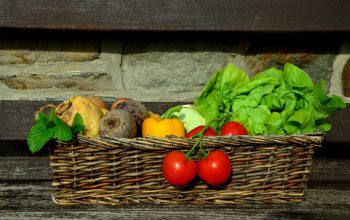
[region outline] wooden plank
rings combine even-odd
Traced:
[[[331,146],[341,145],[345,145],[350,142],[350,125],[350,104],[347,104],[347,107],[343,110],[335,112],[330,118],[330,122],[332,125],[332,130],[328,133],[326,135],[326,142],[328,142],[328,145]]]
[[[15,180],[26,180],[30,179],[35,180],[47,180],[51,179],[51,169],[49,163],[49,157],[6,157],[0,156],[0,181]]]
[[[12,181],[19,180],[23,181],[28,180],[51,180],[51,170],[48,156],[36,157],[38,156],[26,157],[8,157],[0,156],[0,181]],[[308,181],[315,182],[350,182],[350,158],[345,159],[339,158],[333,158],[317,157],[314,161],[311,171],[310,180]]]
[[[309,188],[307,200],[301,203],[268,205],[255,205],[251,204],[243,205],[227,205],[223,206],[203,205],[135,205],[113,206],[103,206],[99,205],[91,206],[87,205],[75,206],[62,206],[54,205],[51,199],[51,187],[49,182],[29,182],[25,183],[11,182],[0,183],[0,211],[2,219],[105,219],[179,219],[183,218],[188,219],[280,219],[350,219],[350,189],[348,185],[338,185]]]
[[[300,0],[288,1],[272,0],[268,1],[254,0],[218,0],[214,1],[208,0],[197,1],[193,0],[175,0],[171,1],[151,0],[136,0],[130,1],[116,0],[112,1],[100,0],[53,1],[39,0],[0,0],[0,28],[80,30],[127,31],[217,31],[246,32],[309,32],[313,31],[330,32],[349,32],[350,10],[350,1],[316,0]]]
[[[316,157],[313,164],[311,169],[311,173],[309,181],[314,182],[320,182],[324,181],[333,182],[340,182],[345,181],[350,182],[350,158],[346,159],[336,158]]]
[[[34,112],[38,110],[42,106],[48,103],[42,102],[43,103],[37,102],[25,102],[19,101],[20,102],[13,101],[15,102],[9,101],[0,101],[0,110],[1,108],[0,119],[1,123],[0,128],[0,140],[4,141],[9,140],[25,140],[28,132],[31,126],[33,126],[34,120]]]

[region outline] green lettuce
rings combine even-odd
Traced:
[[[273,134],[296,134],[320,132],[326,132],[330,130],[331,126],[327,120],[332,113],[340,109],[345,108],[345,104],[341,98],[335,95],[329,97],[325,92],[325,82],[322,80],[315,85],[307,73],[293,64],[287,63],[282,70],[271,68],[257,74],[250,79],[246,73],[238,68],[230,64],[213,75],[204,88],[200,96],[195,99],[194,103],[198,111],[205,119],[207,123],[213,119],[219,118],[225,115],[231,115],[231,118],[225,120],[237,121],[245,125],[251,135],[255,135],[262,134],[266,135]],[[218,131],[225,121],[220,121],[211,126]]]

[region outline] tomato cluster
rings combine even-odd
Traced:
[[[197,174],[203,181],[210,185],[216,186],[221,185],[228,181],[231,174],[231,165],[230,161],[228,157],[224,152],[219,150],[216,150],[208,154],[207,158],[201,158],[197,165],[194,160],[190,158],[187,158],[185,154],[179,151],[173,151],[168,153],[165,157],[163,161],[163,175],[167,182],[176,187],[183,186],[191,182],[195,178]]]
[[[206,183],[213,186],[222,185],[229,180],[231,173],[231,164],[229,158],[223,151],[217,150],[209,153],[205,158],[201,158],[196,165],[194,160],[186,157],[184,153],[177,151],[172,151],[166,155],[163,161],[163,175],[170,184],[174,186],[182,186],[191,182],[197,175]],[[231,121],[224,124],[224,125],[221,129],[220,136],[229,135],[246,135],[249,133],[241,123]],[[218,134],[212,128],[203,126],[198,126],[186,134],[186,138],[191,138],[195,135],[200,134],[203,129],[207,129],[200,135],[207,136],[217,136]]]
[[[204,153],[205,157],[200,159],[197,164],[192,158],[179,151],[172,151],[166,155],[163,161],[163,175],[167,182],[176,187],[187,185],[198,175],[203,181],[209,185],[216,186],[222,185],[228,181],[231,175],[231,163],[227,155],[223,151],[215,150],[208,154]],[[243,125],[237,122],[231,121],[226,123],[225,123],[221,129],[220,136],[235,135],[247,135],[248,132]],[[196,134],[201,142],[201,136],[217,136],[216,131],[209,127],[203,126],[198,126],[186,134],[186,138],[191,138]],[[190,152],[197,146],[195,145]],[[203,152],[203,148],[199,150]]]

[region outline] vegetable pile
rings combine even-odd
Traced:
[[[196,98],[190,112],[184,110],[179,106],[174,107],[164,114],[171,114],[183,122],[186,126],[186,138],[199,138],[191,150],[185,154],[176,151],[168,153],[163,162],[163,175],[168,182],[174,186],[183,186],[190,183],[197,175],[207,184],[213,186],[221,185],[229,180],[231,173],[230,160],[224,152],[218,150],[211,152],[206,152],[203,148],[201,140],[203,136],[254,135],[278,135],[326,132],[331,129],[331,125],[327,120],[330,115],[337,110],[345,107],[343,100],[337,96],[328,96],[325,92],[325,82],[322,80],[315,85],[307,73],[294,65],[286,63],[283,70],[271,68],[257,74],[251,80],[246,73],[230,64],[213,75],[204,88],[200,96]],[[200,159],[195,167],[194,156]],[[192,153],[199,149],[199,155]]]
[[[328,121],[329,116],[334,112],[345,107],[343,100],[337,96],[328,96],[325,92],[325,82],[322,80],[314,84],[308,74],[292,64],[286,63],[283,70],[271,68],[259,73],[250,79],[246,73],[230,64],[213,75],[204,88],[200,96],[196,98],[193,104],[174,106],[166,111],[162,116],[149,111],[142,103],[131,99],[123,98],[118,99],[114,102],[109,110],[101,98],[94,96],[73,96],[56,106],[52,105],[48,114],[41,112],[37,113],[35,123],[29,132],[27,140],[29,148],[33,153],[39,151],[49,140],[55,140],[67,142],[79,134],[89,137],[106,136],[117,138],[129,138],[153,136],[158,137],[165,137],[171,135],[181,138],[196,139],[195,144],[186,154],[180,150],[167,153],[163,161],[163,175],[168,183],[176,187],[185,186],[193,181],[197,176],[210,186],[218,186],[228,182],[231,175],[231,162],[225,152],[217,150],[211,152],[204,148],[202,141],[203,136],[257,135],[278,135],[326,132],[331,129],[331,125]]]
[[[65,100],[57,106],[51,104],[42,107],[42,111],[48,107],[52,109],[47,115],[40,110],[36,115],[35,125],[30,130],[27,137],[27,142],[30,150],[33,154],[43,148],[49,141],[54,140],[65,142],[71,141],[76,135],[80,134],[87,137],[108,136],[116,138],[136,138],[139,130],[141,132],[143,121],[150,115],[143,103],[134,100],[123,98],[117,99],[113,104],[109,111],[104,102],[100,97],[94,96],[72,96]]]

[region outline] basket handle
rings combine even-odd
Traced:
[[[38,115],[39,113],[44,111],[45,109],[50,108],[57,107],[53,104],[47,104],[45,105],[40,107],[39,110],[34,113],[35,119],[36,121],[38,119]]]

